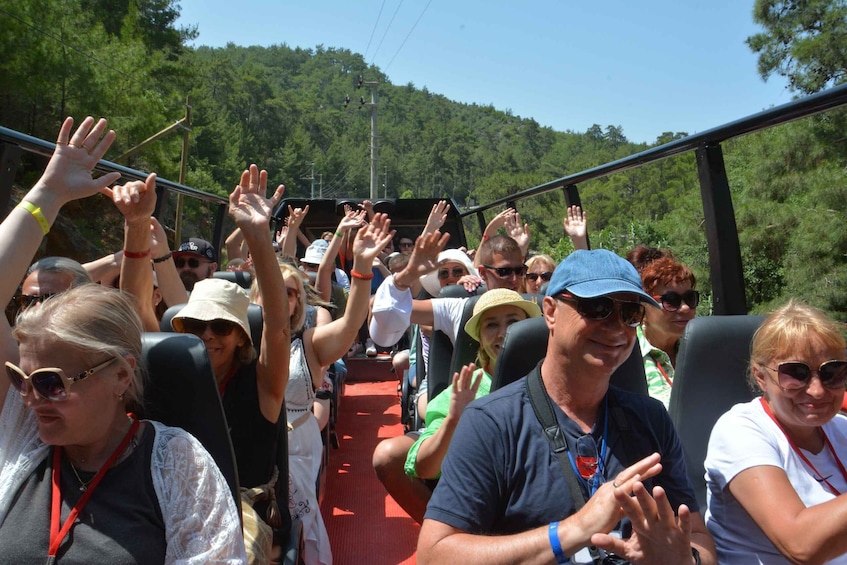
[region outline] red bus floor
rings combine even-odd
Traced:
[[[385,565],[414,564],[419,527],[391,498],[378,480],[372,466],[372,453],[380,440],[403,434],[396,378],[379,382],[348,382],[340,402],[337,427],[341,448],[330,450],[325,489],[321,509],[329,536],[335,565]]]

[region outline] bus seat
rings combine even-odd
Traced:
[[[196,336],[189,334],[145,332],[142,337],[142,354],[149,374],[144,393],[144,417],[186,430],[199,440],[217,463],[229,486],[239,508],[240,495],[235,458],[224,413],[219,396],[211,364],[202,341]]]
[[[213,273],[213,277],[216,278],[230,281],[248,290],[251,288],[252,280],[252,275],[250,272],[242,271],[217,271]]]
[[[527,375],[546,355],[549,333],[545,319],[541,317],[524,320],[511,325],[508,329],[502,345],[493,376],[491,391],[501,388]],[[628,358],[611,376],[610,383],[625,390],[647,395],[647,386],[643,363],[640,353],[636,345]]]
[[[261,306],[256,304],[250,303],[248,307],[248,320],[254,347],[259,353],[262,334],[263,323]],[[182,308],[186,304],[178,304],[167,309],[160,320],[160,330],[163,332],[172,332],[174,331],[171,325],[171,320]]]
[[[429,360],[427,372],[428,398],[432,399],[445,389],[452,378],[451,368],[454,345],[447,334],[439,330],[433,330],[430,339]],[[484,292],[484,286],[479,287],[475,293],[468,293],[461,285],[449,285],[441,289],[439,298],[469,298],[464,305],[461,326],[469,319],[478,296]],[[463,327],[460,327],[457,340],[461,340],[463,335],[465,339],[470,340],[464,331]]]
[[[689,322],[681,339],[669,405],[669,412],[684,447],[688,475],[702,511],[706,506],[706,492],[704,463],[710,434],[717,419],[735,404],[751,400],[755,396],[747,384],[746,374],[749,362],[752,336],[764,320],[763,316],[740,315],[736,316],[711,316],[697,317]]]

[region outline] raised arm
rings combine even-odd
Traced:
[[[120,273],[123,254],[121,250],[104,256],[98,259],[82,264],[83,268],[87,271],[93,282],[108,286],[112,286],[114,280]]]
[[[225,239],[225,246],[228,260],[239,258],[247,261],[248,249],[240,228],[235,228],[231,234]]]
[[[512,208],[507,208],[494,216],[491,221],[487,224],[482,237],[485,239],[497,234],[498,230],[505,227],[510,218],[515,215],[516,211]]]
[[[428,235],[440,229],[444,226],[450,206],[446,201],[442,200],[433,205],[431,211],[421,235]]]
[[[331,277],[335,267],[335,260],[342,245],[344,237],[352,228],[357,228],[363,225],[365,221],[365,211],[350,211],[342,218],[324,255],[319,266],[316,279],[315,288],[322,300],[329,302],[331,298]]]
[[[0,298],[5,305],[11,300],[32,259],[46,234],[55,220],[62,206],[68,202],[96,194],[119,178],[119,173],[110,173],[96,178],[92,177],[92,171],[97,162],[101,159],[115,139],[114,131],[106,131],[107,122],[103,119],[96,122],[88,116],[72,134],[73,118],[65,119],[60,129],[55,150],[43,174],[17,207],[12,210],[0,226],[0,256],[4,269],[4,276],[0,278]],[[11,335],[10,329],[4,318],[0,325],[0,361],[17,361],[17,347]],[[8,379],[0,379],[0,411],[9,387]]]
[[[587,215],[582,210],[580,206],[569,206],[567,212],[563,220],[563,224],[564,230],[571,240],[575,250],[579,249],[588,250],[587,229]]]
[[[370,283],[373,276],[371,269],[374,259],[395,234],[390,229],[390,221],[385,214],[376,214],[372,222],[359,229],[353,244],[353,267],[351,273],[351,289],[344,315],[339,319],[325,326],[314,328],[311,340],[315,358],[320,366],[325,366],[342,357],[349,347],[367,317],[370,293]]]
[[[151,216],[150,221],[151,254],[153,262],[153,266],[157,276],[159,289],[165,303],[168,307],[187,302],[187,293],[175,265],[164,228],[156,218]]]
[[[267,189],[267,172],[253,164],[241,174],[240,182],[229,197],[229,212],[244,235],[253,261],[256,279],[263,303],[263,329],[257,366],[257,383],[259,391],[260,408],[265,418],[272,423],[278,420],[288,380],[291,336],[290,319],[286,289],[269,235],[269,224],[271,219],[273,198],[281,197],[285,185],[279,185],[274,196],[270,199],[265,197]]]
[[[506,226],[506,230],[509,236],[513,238],[518,244],[525,259],[528,254],[530,242],[530,229],[527,223],[521,223],[521,218],[519,213],[515,212],[508,220]]]
[[[144,330],[150,332],[158,331],[159,327],[152,299],[153,287],[153,272],[151,261],[150,218],[155,208],[156,200],[155,184],[156,180],[156,173],[150,173],[144,182],[133,181],[124,185],[116,186],[111,190],[112,200],[124,218],[124,257],[121,268],[120,288],[134,296],[137,311],[142,321]]]
[[[304,209],[288,207],[289,215],[287,221],[288,228],[282,250],[283,254],[291,257],[296,258],[296,244],[300,234],[300,226],[305,218],[309,211],[309,205],[306,205]]]

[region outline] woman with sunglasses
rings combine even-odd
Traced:
[[[158,563],[242,563],[246,560],[237,510],[228,487],[211,457],[196,440],[181,430],[138,419],[131,411],[140,404],[142,390],[141,323],[128,296],[96,285],[83,284],[22,313],[14,334],[21,347],[18,352],[4,317],[0,329],[0,349],[7,376],[0,383],[0,544],[5,562],[24,563],[58,559],[62,562]],[[120,176],[114,172],[93,179],[91,172],[115,138],[114,131],[106,132],[106,121],[88,118],[72,134],[73,119],[67,118],[61,126],[55,150],[42,177],[0,226],[1,255],[7,275],[0,280],[0,297],[10,298],[34,253],[65,203],[101,192]]]
[[[637,330],[638,344],[643,358],[649,394],[663,402],[667,408],[669,402],[679,341],[683,334],[686,326],[696,315],[696,309],[699,303],[699,292],[695,290],[696,280],[692,270],[669,256],[665,256],[645,263],[640,270],[643,289],[661,304],[661,309],[649,308],[642,323]]]
[[[550,255],[541,254],[535,255],[526,261],[525,288],[525,292],[532,294],[541,294],[540,290],[543,284],[549,281],[557,265]]]
[[[705,460],[708,502],[707,525],[715,540],[720,563],[729,565],[755,563],[847,563],[847,418],[839,414],[847,380],[847,357],[842,325],[829,319],[822,311],[795,300],[769,314],[754,336],[750,363],[749,384],[762,395],[747,403],[736,405],[719,419],[712,431]]]

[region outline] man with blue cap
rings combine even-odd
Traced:
[[[453,561],[468,563],[665,563],[669,564],[716,563],[715,549],[687,478],[682,447],[664,406],[657,400],[608,385],[612,374],[629,356],[636,341],[636,328],[645,315],[645,306],[659,307],[642,289],[640,277],[631,264],[607,250],[577,250],[555,269],[541,307],[550,333],[546,357],[529,375],[467,406],[442,466],[442,477],[430,501],[420,533],[417,557],[420,564]]]

